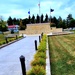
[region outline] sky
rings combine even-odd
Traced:
[[[38,13],[39,15],[39,8],[38,3],[39,5],[39,0],[1,0],[0,3],[0,18],[4,19],[2,20],[7,20],[9,17],[10,16],[13,18],[17,18],[18,19],[23,18],[21,19],[28,18],[29,15],[28,12],[30,9],[30,15],[31,17],[34,13],[35,17]],[[54,9],[54,12],[51,13],[51,16],[54,17],[54,16],[58,18],[60,15],[63,19],[67,19],[65,18],[69,15],[67,14],[72,14],[73,18],[75,18],[75,0],[40,0],[40,14],[43,14],[45,18],[45,16],[47,13],[50,17],[50,8]]]

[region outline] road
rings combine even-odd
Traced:
[[[21,66],[19,58],[21,55],[25,56],[26,71],[27,71],[31,68],[30,63],[31,62],[33,58],[35,53],[36,53],[35,47],[34,40],[37,40],[39,46],[39,37],[37,36],[26,36],[26,37],[21,40],[20,40],[16,42],[1,49],[0,50],[0,75],[22,75]]]

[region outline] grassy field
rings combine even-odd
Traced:
[[[0,34],[0,45],[2,45],[6,43],[5,36],[6,38],[6,34]],[[9,41],[7,42],[10,42],[16,40],[16,36],[14,37],[6,39]],[[21,38],[23,36],[18,36],[18,38]]]
[[[5,40],[5,38],[3,34],[0,34],[0,42]]]
[[[53,36],[49,37],[49,46],[50,52],[51,66],[51,72],[52,74],[50,75],[75,75],[75,34],[70,34],[72,35],[65,35],[57,36]]]

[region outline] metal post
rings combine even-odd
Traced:
[[[16,39],[18,39],[17,35],[16,34]]]
[[[26,71],[25,62],[25,58],[22,54],[20,57],[20,59],[22,70],[22,74],[25,75],[26,75]]]
[[[41,37],[39,35],[39,43],[41,41]]]
[[[35,50],[37,50],[37,40],[35,40]]]
[[[7,37],[5,37],[6,43],[8,43]]]

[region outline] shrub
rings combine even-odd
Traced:
[[[35,65],[44,66],[46,65],[46,63],[45,61],[47,61],[43,58],[37,58],[35,59],[31,62],[32,67],[33,66],[37,66]]]
[[[37,52],[34,56],[35,60],[37,58],[42,58],[46,59],[46,54],[45,53],[47,52]]]
[[[28,73],[27,75],[46,75],[46,74],[43,67],[41,66],[37,66],[39,65],[32,67],[32,68]]]
[[[11,42],[13,40],[10,39],[9,41]]]
[[[38,48],[37,52],[34,57],[34,59],[31,63],[32,68],[28,73],[27,75],[46,75],[45,71],[46,73],[45,69],[46,63],[46,38],[47,40],[46,35],[43,35],[42,39]]]
[[[5,41],[1,44],[5,44],[6,42]]]
[[[38,51],[41,52],[41,51],[44,52],[46,51],[46,43],[45,42],[41,42],[39,48],[38,46]]]

